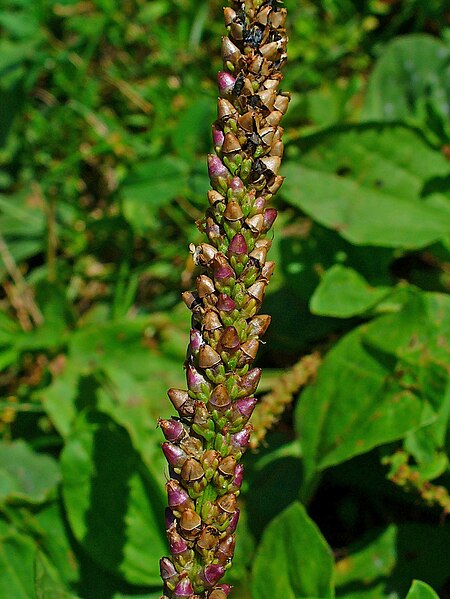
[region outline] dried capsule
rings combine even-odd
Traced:
[[[199,353],[199,364],[200,368],[204,369],[208,368],[212,368],[220,363],[221,361],[220,355],[209,345],[205,345],[200,348]]]

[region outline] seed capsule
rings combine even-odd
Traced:
[[[170,442],[176,442],[185,435],[185,431],[184,427],[182,423],[176,420],[165,420],[159,419],[158,423],[161,428],[166,439]]]
[[[227,456],[227,457],[223,459],[220,463],[218,467],[219,471],[226,476],[233,476],[234,473],[236,469],[236,459],[232,456]]]
[[[210,310],[205,313],[203,321],[203,328],[207,331],[213,331],[221,328],[222,324],[219,317],[215,311]]]
[[[221,565],[217,564],[207,564],[201,574],[201,576],[207,585],[211,587],[215,585],[220,579],[224,575],[225,571]]]
[[[280,122],[282,118],[283,114],[282,112],[277,110],[272,110],[267,116],[265,120],[266,121],[266,125],[268,126],[277,127]]]
[[[191,582],[187,575],[179,581],[175,588],[173,592],[173,599],[191,599],[193,594],[194,594],[194,590]]]
[[[222,293],[219,296],[217,304],[217,309],[220,311],[227,312],[225,313],[231,312],[236,309],[236,305],[234,301],[234,300],[227,295]]]
[[[239,49],[228,37],[224,36],[222,39],[222,57],[225,63],[226,62],[230,61],[233,65],[237,64],[242,55]]]
[[[231,255],[238,256],[247,255],[248,249],[247,243],[244,237],[241,233],[237,233],[233,238],[229,246],[228,250],[228,254]]]
[[[237,152],[241,150],[241,145],[239,141],[235,135],[231,131],[225,135],[223,146],[223,151],[225,154],[229,154]]]
[[[266,283],[262,281],[257,281],[247,290],[250,296],[251,296],[259,302],[262,302],[265,293]]]
[[[241,345],[241,349],[245,362],[252,361],[256,359],[257,354],[259,347],[259,341],[256,339],[249,339],[248,341]]]
[[[224,21],[226,26],[228,27],[237,17],[237,15],[235,11],[230,7],[225,7],[224,10]]]
[[[271,322],[271,315],[258,315],[253,318],[250,322],[248,326],[247,331],[248,335],[251,336],[259,337],[263,336]]]
[[[277,175],[279,171],[281,164],[281,158],[278,156],[267,156],[260,159],[266,169],[271,173],[275,175]]]
[[[168,389],[168,395],[170,400],[177,412],[183,417],[190,418],[194,413],[194,402],[189,396],[188,392],[183,390],[173,389]]]
[[[268,185],[268,190],[269,190],[271,194],[275,195],[280,188],[284,181],[284,177],[280,176],[276,176],[278,177],[275,177],[274,181]]]
[[[224,384],[218,384],[215,388],[210,397],[209,402],[213,408],[219,411],[224,411],[229,408],[231,404],[231,400],[228,392]]]
[[[202,467],[200,463],[196,459],[192,458],[188,458],[184,464],[181,470],[181,475],[182,479],[188,483],[193,482],[199,480],[204,476],[204,472]]]
[[[221,361],[220,355],[209,345],[203,345],[199,351],[199,366],[203,369],[212,368],[220,363]]]
[[[232,560],[235,548],[236,539],[234,534],[228,536],[220,542],[215,554],[216,558],[218,559],[219,563],[224,565],[228,563]]]
[[[180,526],[184,531],[191,532],[201,526],[201,518],[194,510],[188,509],[182,513],[180,520]]]
[[[214,207],[216,203],[224,202],[225,198],[220,193],[215,190],[209,190],[208,193],[208,200],[212,208],[213,207]]]
[[[214,550],[217,546],[219,542],[219,538],[218,537],[220,533],[212,526],[206,526],[202,531],[197,541],[197,547],[201,549],[206,551],[210,551]]]
[[[229,72],[225,71],[219,71],[217,75],[218,88],[221,95],[225,95],[229,93],[233,90],[236,80]]]
[[[178,573],[175,567],[171,561],[168,558],[164,557],[160,561],[160,573],[162,580],[166,583],[172,583],[176,582],[178,578]]]
[[[234,493],[229,493],[219,498],[216,502],[220,509],[229,514],[233,514],[236,508],[236,497]]]
[[[189,456],[177,445],[172,443],[166,442],[162,444],[162,449],[167,461],[171,467],[176,468],[181,468]]]
[[[259,214],[257,214],[245,220],[246,223],[253,234],[254,233],[258,234],[262,231],[263,225],[263,215]]]
[[[233,326],[229,326],[223,332],[219,342],[221,347],[226,350],[235,351],[239,348],[240,344],[239,337],[235,327]]]
[[[230,222],[234,222],[238,221],[243,218],[243,214],[241,206],[235,200],[231,200],[227,205],[224,213],[224,217]]]
[[[256,114],[252,111],[249,111],[244,114],[238,118],[238,122],[240,126],[243,129],[248,132],[250,132],[254,130],[254,114]]]
[[[223,98],[219,98],[218,103],[218,117],[219,121],[222,120],[226,120],[233,116],[237,114],[236,108],[227,100]]]
[[[278,95],[275,101],[274,105],[275,109],[285,114],[288,108],[290,100],[290,98],[289,94],[288,94],[283,93]]]

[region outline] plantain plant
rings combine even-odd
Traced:
[[[212,128],[215,153],[208,156],[208,170],[212,188],[208,193],[209,206],[204,219],[198,225],[208,241],[190,249],[199,271],[195,290],[182,295],[192,314],[190,341],[185,362],[187,390],[170,389],[168,395],[179,417],[159,421],[166,440],[161,446],[169,465],[170,479],[167,484],[168,502],[166,526],[171,555],[161,559],[161,574],[164,584],[164,599],[226,599],[232,588],[219,582],[232,563],[239,512],[237,501],[243,477],[243,465],[239,462],[249,443],[252,427],[249,421],[257,400],[254,396],[262,371],[253,367],[261,337],[269,326],[271,316],[258,314],[275,265],[266,258],[272,242],[267,236],[277,216],[277,211],[270,206],[270,200],[284,182],[279,173],[283,152],[281,120],[288,107],[289,95],[279,89],[282,79],[281,69],[286,60],[286,11],[277,0],[235,0],[223,11],[228,34],[222,41],[223,70],[218,73],[218,117]]]

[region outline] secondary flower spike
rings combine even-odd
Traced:
[[[171,555],[161,559],[161,575],[164,585],[164,599],[225,599],[231,594],[231,586],[220,582],[233,558],[239,511],[237,500],[243,477],[243,466],[239,462],[249,443],[252,428],[249,419],[257,401],[254,396],[261,374],[260,368],[251,368],[259,346],[259,337],[264,334],[270,322],[270,316],[258,314],[275,265],[266,258],[272,242],[266,237],[278,214],[269,202],[284,181],[279,172],[283,150],[281,119],[288,106],[290,95],[280,89],[282,78],[281,69],[286,60],[286,11],[280,0],[233,0],[223,12],[228,33],[222,40],[223,69],[218,73],[218,117],[212,126],[214,153],[208,156],[208,170],[212,188],[208,193],[208,207],[204,220],[198,225],[208,240],[191,250],[199,270],[195,291],[183,293],[183,299],[192,314],[190,338],[185,365],[187,390],[169,389],[168,396],[179,417],[159,422],[166,440],[161,445],[169,466],[170,479],[167,484],[168,502],[166,526]]]

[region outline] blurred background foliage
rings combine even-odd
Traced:
[[[47,598],[118,599],[159,597],[158,557],[166,552],[163,527],[164,470],[156,419],[170,414],[165,389],[182,385],[189,315],[178,299],[195,277],[187,246],[202,239],[194,224],[202,215],[208,183],[205,164],[215,112],[215,74],[220,68],[221,0],[0,0],[0,563],[0,595],[12,599]],[[285,123],[287,180],[275,204],[280,211],[272,254],[278,265],[264,308],[274,318],[258,363],[266,368],[261,391],[270,392],[255,419],[259,439],[264,439],[268,416],[292,404],[258,451],[249,455],[237,554],[230,578],[240,599],[273,597],[367,599],[404,599],[414,578],[421,579],[449,598],[450,482],[449,464],[450,198],[450,11],[447,0],[288,0],[290,44],[284,87],[293,93]],[[307,378],[298,375],[306,356],[313,353],[322,365]],[[407,598],[433,598],[432,589],[416,582]]]

